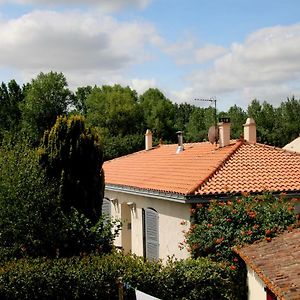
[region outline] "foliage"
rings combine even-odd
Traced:
[[[94,87],[86,100],[87,117],[87,123],[93,126],[107,129],[112,136],[123,136],[134,133],[138,130],[140,122],[140,114],[137,105],[137,93],[128,87],[122,87],[119,85],[110,86]]]
[[[114,253],[106,256],[86,256],[81,258],[59,259],[50,260],[45,258],[14,261],[0,266],[0,299],[114,299],[118,299],[118,280],[120,279],[129,286],[163,299],[239,299],[237,290],[241,289],[242,282],[239,277],[240,284],[236,285],[233,281],[237,280],[238,273],[225,264],[217,263],[205,258],[195,260],[191,259],[184,261],[170,261],[165,265],[160,262],[144,262],[143,258],[130,255],[125,256],[121,254]]]
[[[165,141],[176,140],[176,137],[174,127],[174,116],[175,110],[173,105],[171,101],[165,97],[163,93],[157,89],[151,88],[144,93],[139,97],[139,101],[140,107],[143,113],[144,124],[145,123],[143,132],[145,132],[148,128],[152,130],[153,134],[160,139],[161,138]]]
[[[34,79],[31,82],[26,88],[25,99],[21,106],[23,129],[28,135],[34,143],[38,143],[45,130],[50,129],[55,123],[57,116],[62,115],[67,113],[68,106],[70,105],[72,100],[71,93],[67,87],[67,82],[65,76],[61,73],[51,72],[45,74],[41,73]]]
[[[77,255],[81,252],[88,252],[97,251],[106,252],[110,250],[114,238],[117,232],[111,231],[116,223],[101,219],[94,225],[83,215],[73,208],[66,214],[62,209],[58,192],[59,188],[55,180],[49,181],[45,173],[39,165],[39,159],[35,151],[30,148],[25,144],[18,144],[14,146],[8,145],[0,149],[0,261],[27,256],[47,256],[51,257]]]
[[[104,176],[102,168],[103,160],[103,155],[98,136],[91,128],[86,128],[84,118],[80,116],[73,116],[69,117],[58,117],[55,124],[50,131],[45,131],[44,137],[39,151],[41,164],[46,170],[48,176],[59,181],[59,189],[61,205],[66,212],[72,207],[76,208],[79,212],[84,214],[94,225],[97,222],[101,214],[102,202],[104,191]]]
[[[277,198],[270,194],[254,196],[245,196],[225,202],[212,201],[209,205],[198,204],[197,207],[192,209],[193,217],[193,224],[189,232],[187,232],[187,244],[194,257],[203,256],[207,256],[217,260],[227,259],[232,261],[234,257],[232,250],[232,246],[241,245],[247,243],[252,243],[257,240],[264,239],[271,241],[272,237],[286,229],[291,230],[297,223],[296,214],[295,216],[293,204],[282,196]]]
[[[104,160],[108,160],[125,155],[141,150],[144,146],[144,136],[141,134],[133,134],[129,135],[129,134],[123,137],[119,135],[117,136],[103,135],[101,136],[103,144],[105,145],[104,150]]]
[[[10,132],[16,133],[19,129],[21,114],[19,107],[24,99],[24,92],[22,88],[17,84],[15,80],[11,80],[7,85],[2,82],[0,89],[0,139],[6,132]]]

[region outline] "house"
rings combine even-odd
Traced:
[[[277,300],[281,300],[300,299],[300,229],[296,229],[290,232],[286,232],[279,236],[273,238],[271,242],[266,241],[266,240],[239,248],[235,249],[236,253],[243,259],[247,266],[248,298],[250,300]]]
[[[288,144],[283,147],[283,149],[293,151],[300,153],[300,136],[298,137]]]
[[[132,252],[150,258],[161,258],[165,260],[169,255],[179,258],[187,258],[189,254],[186,249],[180,250],[178,245],[185,240],[183,231],[188,230],[190,223],[190,210],[195,203],[206,202],[211,199],[226,199],[244,192],[253,193],[262,193],[267,190],[278,194],[283,192],[288,195],[300,194],[300,154],[277,148],[256,143],[256,126],[253,119],[248,118],[244,128],[244,139],[230,140],[230,123],[225,119],[219,123],[219,144],[212,144],[208,142],[183,144],[182,135],[179,131],[179,144],[152,146],[152,133],[148,130],[145,136],[145,150],[108,161],[104,163],[105,178],[106,183],[104,205],[103,210],[115,217],[121,219],[123,223],[122,231],[115,244],[122,247],[125,252]]]

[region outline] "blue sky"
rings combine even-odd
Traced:
[[[20,83],[29,81],[39,73],[53,70],[65,73],[71,89],[86,85],[116,84],[129,85],[140,93],[151,87],[158,87],[174,102],[189,102],[196,104],[192,99],[217,97],[219,109],[225,110],[234,104],[244,107],[254,98],[277,105],[288,96],[300,97],[300,1],[292,0],[263,0],[259,1],[233,0],[185,0],[88,0],[84,1],[76,0],[0,0],[0,80],[6,82],[14,78]]]

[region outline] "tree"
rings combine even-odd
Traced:
[[[62,207],[63,202],[60,191],[60,182],[54,178],[49,179],[45,171],[40,165],[40,158],[36,151],[23,142],[19,142],[14,145],[8,145],[0,147],[0,261],[30,256],[36,257],[41,256],[53,257],[78,255],[83,252],[89,253],[96,251],[106,252],[110,250],[115,234],[111,229],[114,223],[101,219],[95,224],[79,211],[73,207],[67,210]]]
[[[243,124],[245,124],[247,117],[247,116],[243,109],[237,106],[237,105],[233,105],[235,106],[230,107],[227,114],[226,115],[230,118],[231,124],[231,136],[236,139],[240,137],[241,134],[243,134]]]
[[[15,80],[11,80],[7,85],[2,82],[0,89],[0,134],[6,132],[18,132],[19,126],[21,119],[21,113],[19,107],[24,99],[24,93],[21,87],[17,84]]]
[[[25,100],[21,107],[23,127],[23,130],[27,133],[34,143],[38,143],[45,130],[51,128],[55,122],[57,116],[66,114],[68,107],[72,101],[71,93],[67,86],[67,82],[65,76],[61,73],[51,72],[45,74],[41,73],[34,79],[31,82],[26,88]]]
[[[175,121],[174,120],[175,126],[174,124],[176,131],[180,130],[186,132],[187,132],[187,128],[189,121],[190,118],[193,111],[197,109],[196,106],[186,103],[183,103],[179,104],[174,104],[175,116],[174,115]]]
[[[60,116],[50,131],[46,130],[39,150],[41,163],[49,177],[59,181],[59,189],[62,209],[67,212],[73,207],[83,214],[94,224],[98,221],[101,214],[102,202],[104,190],[104,176],[102,168],[103,160],[103,156],[102,149],[99,143],[99,138],[91,128],[86,128],[84,118],[80,116],[72,116],[69,118]]]
[[[110,86],[94,87],[87,98],[86,103],[87,112],[86,117],[87,123],[95,127],[106,128],[111,136],[117,136],[119,135],[124,136],[128,134],[132,134],[138,131],[140,122],[141,120],[139,111],[137,105],[137,93],[128,87],[121,87],[119,84],[114,86]]]
[[[91,86],[87,86],[83,87],[78,87],[75,93],[74,100],[74,104],[76,112],[85,116],[86,116],[87,112],[86,101],[88,97],[91,93],[93,89]]]
[[[143,130],[144,131],[148,128],[152,130],[153,134],[158,138],[161,138],[168,141],[177,139],[176,138],[174,126],[174,116],[175,110],[173,105],[171,101],[165,97],[162,92],[155,88],[150,88],[143,94],[139,98],[139,102],[141,110],[142,110],[145,124]]]

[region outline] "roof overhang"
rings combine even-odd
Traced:
[[[206,203],[213,199],[218,200],[225,201],[233,198],[234,197],[239,197],[243,195],[240,193],[231,193],[217,194],[195,195],[190,195],[192,194],[187,195],[176,193],[160,191],[157,190],[145,189],[135,187],[125,186],[120,185],[106,184],[105,189],[109,191],[120,192],[135,195],[153,198],[170,201],[182,203],[187,203],[191,204],[195,203]],[[284,191],[285,195],[289,198],[296,197],[300,197],[300,191]],[[282,195],[282,192],[271,192],[276,197]],[[263,192],[252,192],[251,195],[256,195],[263,194]]]

